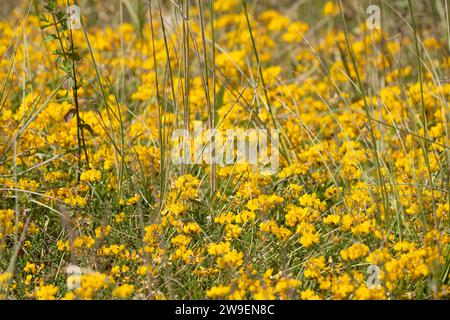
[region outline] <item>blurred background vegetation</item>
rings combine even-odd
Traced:
[[[146,11],[149,1],[145,0],[112,0],[108,1],[96,0],[76,0],[81,9],[88,26],[99,25],[105,26],[119,24],[121,20],[138,25],[146,20]],[[294,19],[298,19],[313,25],[323,20],[322,9],[327,0],[246,0],[253,11],[260,11],[270,9],[276,9]],[[346,17],[351,21],[360,24],[366,15],[366,10],[369,5],[374,4],[381,6],[383,23],[389,26],[399,22],[398,15],[408,19],[408,0],[342,0]],[[418,22],[422,27],[439,29],[445,33],[447,29],[446,17],[449,13],[450,7],[446,0],[412,0]],[[7,1],[3,0],[0,9],[0,20],[10,15],[14,10],[23,13],[30,9],[32,13],[36,13],[45,0],[25,0]],[[173,10],[173,4],[181,3],[181,0],[149,0],[153,6],[157,6],[159,2],[167,10]],[[198,0],[190,0],[192,6],[198,7]],[[62,4],[68,0],[58,0]],[[207,4],[209,0],[201,0]]]

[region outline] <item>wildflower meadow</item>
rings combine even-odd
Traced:
[[[0,298],[13,300],[170,299],[276,300],[339,299],[448,299],[450,295],[450,141],[450,0],[332,0],[108,0],[2,0],[0,11]]]

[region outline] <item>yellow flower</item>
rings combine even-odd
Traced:
[[[212,255],[221,255],[230,252],[230,243],[228,242],[221,242],[216,244],[214,243],[209,244],[207,252]]]
[[[348,249],[341,250],[340,254],[343,260],[347,261],[348,260],[355,260],[366,255],[369,251],[369,247],[365,245],[360,243],[356,243],[347,248]]]
[[[310,258],[306,264],[306,266],[304,272],[304,276],[307,278],[318,278],[320,275],[321,271],[325,269],[325,260],[324,256],[319,256],[321,257],[314,258]]]
[[[231,10],[236,7],[239,3],[239,1],[237,0],[215,0],[214,3],[214,10],[218,12],[226,12]]]
[[[183,226],[183,232],[186,233],[197,234],[201,232],[201,228],[198,223],[190,222]]]
[[[333,224],[338,225],[341,219],[341,217],[339,215],[335,214],[331,214],[323,218],[324,223],[329,224]]]
[[[111,230],[111,226],[109,225],[102,227],[97,227],[95,230],[95,235],[97,239],[99,238],[103,238],[108,236]]]
[[[372,300],[376,299],[378,300],[385,299],[385,293],[383,288],[376,288],[370,289],[365,285],[364,284],[355,290],[355,294],[354,298],[358,300]]]
[[[224,297],[229,294],[231,289],[230,286],[229,286],[217,285],[219,286],[214,286],[209,289],[206,293],[207,297],[211,298],[215,298]]]
[[[303,232],[301,237],[300,238],[300,242],[303,246],[307,248],[314,244],[319,242],[319,236],[317,232]]]
[[[66,292],[66,293],[62,298],[61,300],[75,300],[76,298],[76,296],[74,292],[70,291],[68,292]]]
[[[70,242],[71,241],[67,240],[65,242],[61,240],[58,240],[56,244],[57,246],[58,251],[69,251],[70,249]]]
[[[87,202],[84,198],[78,195],[72,196],[74,195],[69,195],[65,200],[64,198],[64,202],[72,207],[78,207],[82,208],[86,206]]]
[[[91,248],[94,245],[95,241],[92,237],[84,235],[82,236],[80,236],[76,237],[72,245],[75,249]]]
[[[53,285],[46,285],[39,287],[40,288],[36,291],[35,295],[38,300],[54,300],[56,299],[55,296],[56,295],[58,291],[58,287],[57,287]]]
[[[175,245],[176,246],[186,246],[191,242],[191,238],[187,236],[183,235],[179,235],[171,239],[171,243]]]
[[[294,22],[289,25],[289,26],[286,33],[283,36],[283,40],[290,43],[295,42],[301,42],[303,39],[304,33],[309,30],[309,25],[305,23],[301,22]]]
[[[308,289],[301,292],[301,299],[306,300],[321,300],[320,296],[316,294],[313,290],[309,289]]]
[[[28,263],[27,261],[27,263],[23,270],[28,273],[30,273],[35,274],[36,272],[36,267],[34,263]]]
[[[343,274],[343,275],[333,279],[331,289],[335,299],[344,299],[348,297],[354,290],[355,288],[352,282],[352,281],[351,277],[347,274]]]
[[[95,182],[100,180],[102,175],[101,176],[101,172],[98,170],[92,169],[81,173],[80,178],[81,181],[86,182]]]
[[[228,224],[225,226],[226,236],[225,236],[227,239],[236,238],[241,234],[242,228],[236,225],[232,224]]]
[[[25,284],[28,285],[30,285],[32,283],[33,277],[32,275],[27,275],[25,280]]]
[[[127,205],[131,205],[130,206],[135,204],[139,201],[140,197],[140,195],[139,194],[135,194],[135,195],[127,200]]]
[[[235,249],[234,249],[229,252],[225,253],[222,257],[219,257],[217,261],[218,266],[222,269],[227,268],[233,268],[240,267],[243,263],[243,259],[244,253],[240,252]]]
[[[13,276],[13,274],[8,272],[4,272],[6,273],[0,273],[0,289],[1,287],[1,286],[5,284],[11,280]]]
[[[114,219],[115,223],[119,224],[124,221],[125,217],[125,213],[123,212],[121,212],[117,214],[114,217]]]
[[[136,272],[138,275],[143,276],[147,274],[149,269],[147,266],[139,266]]]
[[[132,285],[128,284],[124,284],[120,286],[115,288],[112,293],[112,296],[117,298],[124,299],[125,299],[132,295],[135,290],[135,287]]]
[[[305,247],[307,248],[314,244],[318,243],[320,239],[319,233],[318,233],[313,225],[309,223],[302,223],[297,227],[296,232],[297,233],[301,235],[300,239],[300,243]]]

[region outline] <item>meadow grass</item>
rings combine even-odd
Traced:
[[[450,112],[450,30],[448,1],[353,1],[137,0],[97,1],[57,0],[29,0],[1,8],[0,25],[0,296],[5,299],[432,299],[449,298]],[[263,165],[234,161],[225,165],[203,158],[194,152],[183,155],[185,163],[174,163],[173,156],[180,144],[210,152],[210,158],[220,153],[211,146],[226,138],[225,130],[236,130],[238,136],[262,128],[270,142],[279,137],[279,170],[270,173]],[[181,128],[190,133],[190,140],[172,139]],[[82,15],[68,17],[66,8],[77,5]],[[209,131],[193,136],[199,122]],[[255,143],[255,137],[248,133],[248,143]]]

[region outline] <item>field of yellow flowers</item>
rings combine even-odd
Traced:
[[[449,175],[450,161],[450,44],[449,1],[380,1],[371,7],[369,1],[343,1],[139,0],[103,1],[31,0],[18,2],[0,17],[0,298],[11,299],[448,299],[450,295]],[[192,131],[198,121],[207,129],[228,130],[273,129],[279,136],[278,171],[266,171],[251,162],[217,163],[206,158],[174,164],[171,157],[180,141],[172,139],[174,130]],[[212,143],[210,134],[197,136],[203,149]],[[68,16],[66,9],[72,5],[75,13]]]

